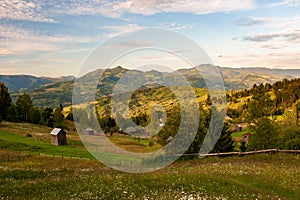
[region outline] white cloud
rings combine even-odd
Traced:
[[[286,47],[294,46],[299,47],[300,41],[300,29],[287,29],[289,30],[276,32],[262,33],[256,34],[253,36],[245,36],[241,38],[233,38],[233,42],[234,41],[250,42],[254,44],[250,46],[250,48],[255,49],[259,48],[268,49],[273,49],[271,50],[279,49],[288,48]]]
[[[295,7],[300,6],[300,0],[281,0],[281,1],[273,3],[272,3],[268,6],[273,7],[280,7],[284,6]]]
[[[41,52],[52,51],[62,50],[71,45],[89,43],[95,41],[99,41],[102,39],[95,37],[96,38],[90,37],[82,37],[62,35],[47,35],[44,33],[40,33],[36,31],[32,31],[11,25],[0,25],[0,55],[24,54],[34,52],[43,51]]]
[[[105,38],[110,38],[119,35],[120,33],[129,32],[135,31],[143,28],[145,27],[140,26],[137,24],[125,24],[127,25],[111,26],[104,26],[98,27],[98,29],[103,30],[107,31],[106,32],[104,35]]]
[[[226,12],[250,9],[254,7],[254,0],[201,0],[203,1],[195,0],[143,0],[145,1],[137,0],[121,0],[117,1],[101,0],[73,0],[69,1],[65,0],[61,0],[59,5],[53,5],[54,12],[62,14],[81,15],[85,14],[92,15],[96,15],[100,14],[108,17],[115,18],[121,18],[125,13],[138,14],[147,16],[154,15],[160,13],[165,13],[176,12],[180,13],[205,14],[221,12]]]
[[[117,1],[104,3],[101,7],[99,11],[102,14],[109,17],[119,17],[126,13],[140,14],[148,16],[160,13],[165,13],[176,12],[180,13],[205,14],[220,12],[228,12],[233,11],[250,9],[254,7],[254,4],[252,0],[205,0],[201,1],[197,0],[147,0],[143,1],[137,0],[127,0],[125,1]]]
[[[159,24],[159,27],[161,27],[175,30],[176,31],[180,31],[190,29],[193,27],[193,24],[182,24],[178,22],[167,22],[169,23],[165,23]]]
[[[46,17],[40,13],[42,9],[39,1],[35,0],[35,1],[15,0],[1,0],[0,11],[0,19],[20,20],[33,21],[40,22],[57,23],[54,19]]]
[[[231,55],[223,55],[219,57],[214,60],[214,63],[221,66],[238,67],[263,67],[276,68],[281,67],[286,69],[293,68],[299,68],[300,64],[300,60],[299,58],[300,52],[298,51],[294,52],[286,51],[285,52],[271,53],[244,54],[238,55],[237,54]]]
[[[299,23],[300,21],[300,17],[298,16],[294,16],[296,17],[288,18],[276,18],[258,17],[249,17],[241,19],[236,22],[237,25],[244,26],[257,26],[276,27],[293,27]]]
[[[67,14],[72,15],[101,15],[114,18],[122,18],[125,13],[138,14],[147,16],[162,13],[172,13],[176,12],[180,13],[205,14],[221,12],[226,12],[250,9],[254,7],[254,0],[201,0],[203,1],[195,0],[147,0],[143,1],[139,0],[121,0],[117,1],[103,0],[63,0],[59,1],[37,0],[2,0],[0,7],[0,19],[21,20],[55,23],[57,21],[50,17],[56,14],[63,15]]]

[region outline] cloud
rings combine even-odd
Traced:
[[[254,0],[201,0],[203,1],[195,0],[147,0],[143,1],[137,0],[121,0],[117,1],[103,0],[62,0],[58,1],[36,0],[2,0],[0,8],[0,19],[19,20],[23,20],[41,22],[56,23],[56,20],[48,16],[63,15],[101,15],[113,18],[123,18],[124,14],[128,13],[133,14],[137,14],[147,16],[163,13],[183,13],[200,14],[198,15],[221,12],[227,12],[250,9],[254,7]]]
[[[125,13],[138,14],[146,16],[154,15],[160,13],[172,13],[176,12],[180,13],[205,14],[221,12],[226,12],[250,9],[254,7],[254,0],[217,0],[213,1],[209,0],[201,0],[203,1],[195,0],[147,0],[143,1],[139,0],[121,0],[117,1],[101,0],[73,0],[69,1],[65,0],[61,0],[59,5],[53,5],[54,12],[62,14],[78,15],[82,15],[86,14],[91,15],[98,15],[100,14],[107,17],[116,18],[121,18]]]
[[[237,21],[236,22],[237,25],[242,26],[259,26],[278,27],[292,27],[296,25],[300,21],[300,17],[298,16],[291,18],[275,18],[257,17],[249,17],[241,19]]]
[[[298,51],[293,52],[287,51],[283,52],[275,53],[256,53],[244,54],[236,55],[238,54],[230,55],[222,55],[222,57],[218,57],[214,62],[216,65],[234,67],[261,67],[278,68],[278,66],[282,66],[281,67],[286,69],[291,68],[299,68],[300,64],[300,60],[299,58],[300,52]]]
[[[289,46],[298,45],[300,44],[300,29],[293,29],[295,30],[290,30],[284,31],[265,33],[257,34],[253,36],[245,36],[241,38],[232,38],[233,41],[237,41],[250,42],[254,44],[251,46],[250,47],[254,49],[260,48],[269,49],[281,49],[289,47]]]
[[[90,43],[96,41],[100,41],[100,38],[94,37],[81,37],[66,35],[49,35],[37,31],[33,31],[15,26],[9,24],[3,25],[0,24],[0,55],[14,55],[25,54],[33,52],[37,52],[42,51],[40,52],[55,51],[62,50],[70,47],[70,44],[74,45],[79,44],[83,44]]]
[[[199,14],[199,15],[204,14],[214,13],[221,12],[227,12],[240,10],[244,10],[253,8],[254,4],[252,0],[217,0],[213,1],[209,0],[205,0],[201,1],[197,0],[148,0],[144,1],[136,0],[128,0],[124,1],[120,1],[110,2],[103,5],[102,9],[99,10],[101,14],[111,17],[119,17],[126,13],[139,14],[147,16],[154,15],[160,13],[171,13],[171,12]]]
[[[40,5],[39,1],[35,0],[35,1],[15,0],[1,0],[0,11],[0,19],[18,20],[22,20],[40,22],[55,23],[57,22],[53,19],[48,17],[46,17],[40,13],[42,9],[41,5]]]
[[[190,29],[193,27],[193,24],[182,24],[178,22],[167,22],[169,23],[165,23],[159,24],[159,28],[160,27],[171,29],[178,31],[180,31]]]
[[[281,0],[281,1],[273,3],[270,4],[269,7],[283,7],[281,6],[295,7],[300,6],[300,0]]]
[[[256,42],[264,42],[276,39],[283,40],[283,41],[295,43],[296,42],[300,42],[300,30],[292,30],[294,31],[278,32],[262,34],[258,34],[254,36],[249,36],[243,37],[244,42],[245,41]]]
[[[104,38],[110,38],[119,35],[120,33],[129,32],[135,31],[143,28],[145,27],[140,26],[137,24],[125,24],[127,25],[109,26],[104,26],[98,27],[98,29],[103,30],[105,30],[106,33],[104,33]]]

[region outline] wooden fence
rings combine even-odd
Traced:
[[[208,157],[218,156],[223,157],[228,156],[241,155],[239,156],[255,154],[268,153],[287,153],[300,154],[300,150],[288,150],[272,149],[268,149],[266,150],[249,151],[247,152],[233,152],[217,153],[201,154],[197,153],[191,154],[182,154],[182,156],[191,156]],[[175,155],[173,156],[177,156],[179,155]]]
[[[0,158],[0,162],[4,162],[7,161],[7,162],[12,161],[19,161],[30,158],[33,156],[30,154],[27,155],[19,155],[15,156],[17,155],[13,155],[1,156]]]
[[[177,156],[175,157],[182,156],[190,156],[209,157],[213,157],[218,156],[216,157],[236,156],[240,156],[257,154],[268,153],[285,153],[300,154],[300,150],[290,150],[270,149],[266,149],[268,150],[263,150],[244,152],[233,152],[217,153],[201,154],[197,153],[191,154],[186,154],[178,155],[180,154],[169,155],[166,157],[171,156]],[[60,158],[65,159],[63,158],[70,159],[79,159],[90,160],[87,158],[72,157],[60,155],[52,155],[40,153],[38,154],[33,154],[35,155],[30,154],[26,155],[17,155],[19,156],[13,155],[1,156],[0,158],[0,162],[19,161],[26,159],[30,159],[35,156],[46,157],[53,157]]]

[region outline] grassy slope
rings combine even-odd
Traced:
[[[50,144],[50,141],[45,141],[45,140],[33,137],[28,137],[16,134],[11,133],[6,131],[0,130],[0,149],[23,152],[32,153],[41,153],[51,155],[61,156],[62,155],[72,157],[88,158],[92,159],[93,157],[89,154],[85,148],[76,141],[68,140],[70,145],[68,146],[54,146]],[[76,148],[72,145],[72,144],[76,144]]]
[[[298,199],[300,192],[296,189],[300,187],[299,156],[283,154],[271,154],[269,155],[258,155],[239,157],[215,158],[210,158],[188,161],[177,162],[170,166],[155,172],[144,174],[131,174],[119,172],[103,166],[96,161],[35,157],[17,162],[0,162],[0,198],[23,199],[188,199],[188,197],[196,199],[222,199],[226,198],[233,199]]]

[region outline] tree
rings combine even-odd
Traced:
[[[248,104],[248,107],[246,115],[247,121],[248,119],[249,126],[253,133],[250,138],[248,148],[251,150],[258,150],[271,148],[275,148],[277,143],[278,135],[277,128],[274,123],[270,117],[274,113],[276,109],[275,105],[275,101],[271,99],[269,94],[264,92],[263,88],[257,87],[253,96],[251,100]]]
[[[213,152],[229,152],[233,151],[234,147],[234,142],[232,138],[230,128],[228,123],[225,123],[224,125],[220,136],[212,151]]]
[[[5,83],[0,82],[0,117],[2,117],[2,119],[6,119],[7,114],[7,110],[11,104],[11,100],[10,95],[8,92],[8,88],[3,84]]]
[[[56,108],[53,115],[53,123],[54,127],[61,128],[63,128],[63,125],[64,115],[61,113],[60,108]]]
[[[73,112],[71,111],[67,114],[66,119],[67,119],[71,121],[75,121],[74,120]]]
[[[18,115],[21,121],[29,122],[28,116],[30,108],[34,107],[33,106],[33,103],[30,96],[29,95],[24,93],[23,95],[19,96],[16,102],[17,109]]]
[[[206,111],[201,107],[200,108],[200,117],[198,129],[197,133],[192,143],[186,152],[187,154],[194,153],[199,153],[201,147],[206,134],[209,126],[210,117],[210,113]]]
[[[36,107],[31,107],[29,110],[28,114],[28,118],[30,123],[37,124],[39,123],[41,119],[41,115],[40,110]]]
[[[48,127],[53,127],[53,122],[52,118],[53,114],[53,109],[51,108],[46,108],[42,110],[42,121],[46,124],[47,124]]]
[[[277,147],[278,137],[278,130],[273,121],[266,117],[264,117],[258,119],[255,124],[251,125],[250,124],[250,129],[253,133],[250,138],[249,141],[249,147],[248,145],[249,150],[260,150],[272,148],[276,148]]]
[[[284,124],[282,124],[282,125],[278,142],[278,146],[282,149],[295,150],[300,150],[300,126],[296,125],[291,125],[287,126]]]
[[[275,105],[275,101],[271,99],[271,98],[269,94],[257,89],[251,100],[247,105],[248,109],[247,110],[247,115],[246,117],[249,123],[255,123],[255,121],[263,117],[267,117],[273,115],[276,109]]]
[[[13,104],[12,104],[8,107],[7,112],[7,121],[14,122],[18,122],[18,115],[16,106]]]
[[[245,152],[247,148],[246,143],[245,141],[241,141],[240,147],[239,148],[241,152]]]

